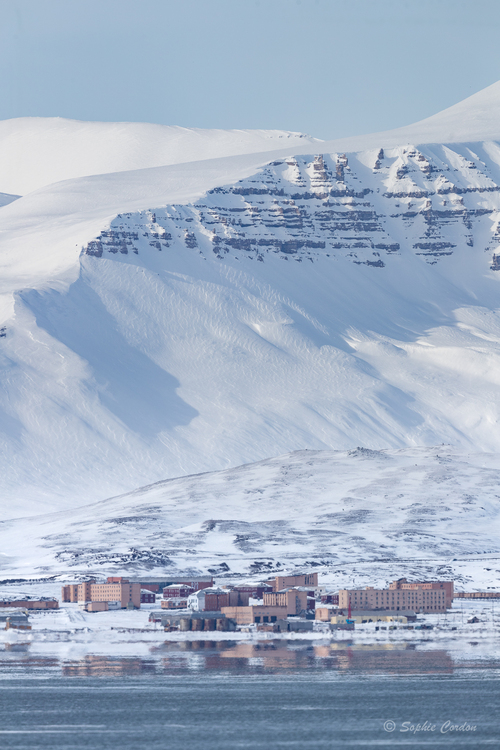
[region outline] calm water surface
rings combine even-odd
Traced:
[[[455,663],[446,651],[420,651],[403,647],[391,649],[277,641],[258,644],[204,642],[166,645],[153,651],[150,658],[86,656],[80,659],[42,658],[23,651],[0,652],[0,745],[1,749],[102,750],[170,749],[175,750],[209,750],[236,748],[323,748],[362,747],[461,748],[500,747],[500,723],[497,712],[500,699],[500,662],[484,661]]]

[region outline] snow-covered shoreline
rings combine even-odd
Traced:
[[[318,651],[318,655],[326,655],[329,650],[352,648],[373,650],[386,649],[416,649],[420,651],[446,651],[456,663],[472,658],[479,661],[497,659],[500,634],[500,604],[493,602],[455,601],[452,609],[445,613],[433,615],[420,615],[416,624],[433,625],[431,630],[417,630],[399,624],[391,630],[387,623],[368,623],[356,626],[354,631],[329,631],[326,623],[316,623],[314,632],[298,632],[268,633],[250,629],[234,632],[165,632],[159,625],[148,622],[149,612],[156,607],[152,605],[137,611],[119,611],[100,613],[85,613],[75,605],[63,605],[59,611],[30,611],[31,631],[0,630],[0,653],[23,648],[40,657],[53,655],[62,659],[83,658],[88,655],[149,657],[162,654],[161,647],[185,649],[196,643],[210,643],[214,647],[235,644],[278,643],[296,645],[307,643],[318,648],[325,647],[326,651]],[[475,615],[480,622],[467,623]]]

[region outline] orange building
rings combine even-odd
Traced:
[[[421,589],[424,591],[445,590],[445,596],[446,608],[451,608],[452,606],[454,595],[454,585],[453,581],[435,581],[413,582],[408,582],[405,577],[391,583],[388,589],[411,590]]]
[[[255,606],[222,607],[221,612],[226,618],[235,620],[238,625],[243,625],[255,623],[273,623],[280,619],[286,618],[284,607],[257,605]]]
[[[432,613],[443,612],[451,605],[453,597],[453,582],[423,582],[409,583],[403,578],[390,584],[389,589],[376,589],[372,587],[367,587],[363,589],[340,589],[339,594],[339,609],[347,609],[350,602],[352,609],[367,610],[390,610],[394,611],[403,610]]]
[[[271,593],[263,593],[263,607],[279,607],[287,613],[281,616],[285,618],[288,614],[297,615],[308,610],[308,592],[300,589],[288,588],[283,591],[279,591]]]
[[[108,611],[109,607],[108,602],[100,601],[90,601],[85,604],[85,610],[89,612],[95,612]]]
[[[78,603],[97,602],[102,602],[115,603],[118,608],[125,608],[130,604],[137,608],[140,608],[141,598],[141,583],[130,583],[127,579],[119,577],[109,577],[105,583],[98,583],[94,580],[85,581],[79,584],[74,584],[62,587],[62,598],[63,602],[77,601]]]
[[[331,618],[334,613],[333,606],[323,605],[325,606],[320,606],[316,607],[315,612],[315,619],[319,621],[326,622],[330,622]],[[338,610],[335,608],[335,612]]]
[[[74,602],[74,603],[78,602],[78,588],[79,584],[68,584],[70,585],[63,586],[61,591],[61,595],[62,602]]]

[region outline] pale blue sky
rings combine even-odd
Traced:
[[[0,119],[22,116],[60,116],[86,120],[143,121],[185,126],[235,128],[279,128],[306,132],[321,138],[333,138],[398,127],[429,116],[500,79],[500,0],[0,0]]]

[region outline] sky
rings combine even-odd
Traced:
[[[136,121],[206,128],[275,128],[302,132],[327,139],[380,131],[410,124],[440,111],[500,79],[500,0],[225,0],[0,0],[0,119],[27,116],[58,116],[83,120]]]

